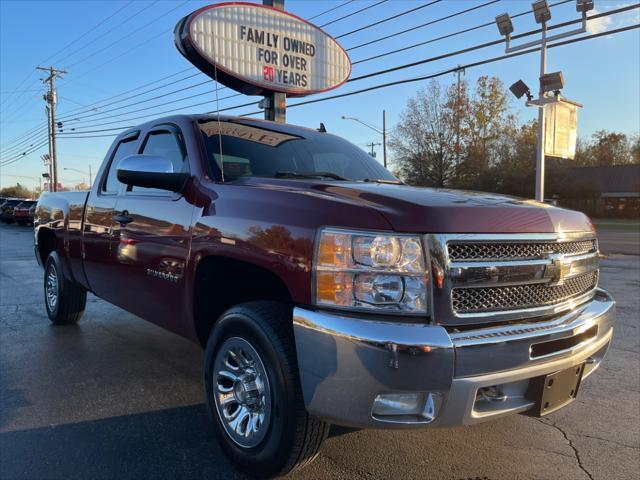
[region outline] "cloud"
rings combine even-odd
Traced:
[[[609,28],[613,23],[611,16],[607,16],[589,20],[587,23],[587,31],[592,34],[595,34],[603,32],[609,29]],[[600,13],[597,9],[593,9],[591,13],[593,15]]]
[[[619,14],[588,20],[587,25],[587,31],[592,34],[600,33],[612,29],[620,28],[638,23],[640,20],[640,13],[637,8]],[[595,9],[590,12],[590,16],[603,13]],[[632,4],[623,4],[621,5],[616,5],[615,8],[623,8]],[[605,6],[603,10],[611,10],[612,6]]]

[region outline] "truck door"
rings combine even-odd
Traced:
[[[117,180],[116,171],[119,161],[126,156],[136,153],[140,131],[135,131],[124,135],[111,150],[105,162],[106,166],[99,174],[94,187],[91,192],[86,205],[83,229],[83,264],[86,277],[92,291],[99,296],[110,302],[115,303],[118,296],[116,279],[118,275],[113,244],[114,229],[118,227],[114,220],[116,202],[120,193],[124,186]]]
[[[117,218],[126,219],[116,227],[114,239],[118,277],[118,305],[165,328],[181,333],[184,326],[181,320],[186,316],[186,310],[191,303],[186,297],[185,277],[191,237],[190,229],[194,206],[179,194],[162,190],[130,186],[124,188],[118,199],[116,207]],[[160,156],[171,160],[174,172],[189,172],[189,166],[183,136],[177,126],[164,124],[153,127],[145,136],[138,153]]]

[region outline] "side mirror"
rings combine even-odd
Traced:
[[[190,174],[181,172],[173,172],[173,165],[171,161],[165,157],[153,155],[135,154],[126,157],[122,159],[117,168],[117,177],[119,181],[129,186],[133,186],[166,190],[179,193],[183,191]]]

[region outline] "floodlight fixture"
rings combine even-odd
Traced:
[[[561,71],[556,72],[546,73],[540,77],[540,81],[541,91],[545,93],[549,92],[553,92],[557,94],[563,89],[564,83],[563,75]]]
[[[509,88],[510,90],[516,98],[520,99],[523,95],[527,95],[528,100],[531,100],[532,98],[529,87],[521,80],[519,80],[513,84]]]
[[[576,11],[581,13],[585,13],[589,11],[594,9],[594,0],[577,0],[576,3]]]
[[[551,12],[547,0],[538,0],[532,3],[532,7],[535,19],[538,24],[543,24],[551,19]]]
[[[510,17],[508,13],[504,13],[495,17],[495,21],[499,31],[500,35],[505,36],[509,36],[514,30],[513,24]]]

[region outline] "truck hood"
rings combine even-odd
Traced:
[[[564,209],[531,200],[480,192],[425,188],[402,185],[356,182],[316,181],[254,178],[245,183],[266,188],[283,189],[291,192],[322,197],[334,197],[339,200],[371,207],[383,215],[395,230],[406,232],[439,233],[549,233],[593,230],[593,226],[587,216],[579,212]]]

